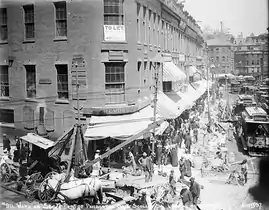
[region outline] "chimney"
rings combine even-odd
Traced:
[[[43,137],[47,138],[48,136],[48,134],[44,125],[44,113],[45,115],[44,110],[45,108],[44,107],[40,107],[39,110],[39,123],[37,127],[37,134]]]

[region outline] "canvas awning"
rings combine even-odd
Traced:
[[[203,80],[205,79],[201,80],[200,80],[196,82],[196,85],[198,85],[196,89],[196,93],[194,97],[195,97],[195,101],[201,97],[205,92],[207,89],[207,80]]]
[[[130,137],[147,128],[147,127],[153,122],[148,120],[145,120],[141,121],[125,123],[120,122],[118,123],[105,124],[90,126],[88,126],[84,135],[85,139],[88,140],[98,140],[110,137],[113,138],[121,140],[125,140],[126,138]],[[156,128],[155,130],[155,134],[157,135],[161,135],[168,126],[168,124],[166,121],[161,124],[161,126]],[[143,139],[143,136],[141,136],[141,137],[137,139]]]
[[[178,91],[177,93],[181,98],[182,99],[177,102],[177,107],[178,105],[180,112],[183,108],[184,109],[183,112],[186,109],[188,109],[192,107],[194,103],[195,99],[196,91],[190,84],[188,86],[187,84],[186,92],[182,92]]]
[[[186,74],[172,62],[164,62],[163,65],[163,81],[174,81],[172,82],[184,80],[186,79]]]
[[[29,143],[37,146],[41,148],[46,150],[47,149],[53,146],[54,144],[54,142],[50,140],[40,136],[34,133],[29,133],[26,135],[21,137],[19,137],[23,140]]]

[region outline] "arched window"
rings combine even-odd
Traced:
[[[54,131],[55,127],[54,120],[54,111],[50,109],[47,109],[45,115],[45,126],[46,130],[51,132]]]

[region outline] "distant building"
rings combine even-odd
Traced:
[[[242,37],[240,41],[235,43],[235,68],[238,75],[250,75],[256,77],[257,79],[265,76],[268,75],[268,36],[267,34],[262,34],[258,36],[254,36],[254,34],[251,34],[251,36],[244,38]]]
[[[207,40],[209,62],[210,65],[214,64],[212,65],[216,66],[211,70],[217,74],[226,73],[233,73],[234,69],[233,67],[234,65],[234,59],[233,44],[225,38],[225,39],[221,37],[217,37],[217,38],[209,40]]]

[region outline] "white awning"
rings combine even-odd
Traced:
[[[37,146],[41,148],[46,150],[47,149],[53,146],[54,144],[54,142],[50,140],[40,136],[34,133],[29,133],[26,135],[21,137],[19,137],[23,140],[29,143]]]
[[[124,140],[142,131],[148,127],[152,122],[153,121],[145,120],[144,121],[124,123],[121,122],[117,123],[105,124],[90,126],[88,126],[84,136],[86,140],[98,140],[110,137],[115,139]],[[156,128],[155,130],[155,134],[157,135],[161,135],[168,126],[168,122],[164,121],[161,125],[161,126]],[[141,136],[141,137],[137,139],[143,139],[143,136]],[[149,131],[147,132],[151,132],[153,131]]]
[[[201,80],[200,80],[195,83],[198,85],[198,86],[196,90],[195,99],[195,101],[201,97],[205,92],[207,89],[207,80],[203,80],[205,79]]]
[[[175,82],[176,81],[185,80],[186,78],[186,74],[180,69],[172,62],[164,62],[163,65],[163,81],[171,81]]]
[[[177,102],[177,107],[178,105],[179,109],[185,111],[183,110],[188,109],[192,107],[194,103],[195,100],[196,90],[190,85],[187,86],[187,91],[183,93],[179,91],[177,93],[181,98],[181,100]]]

